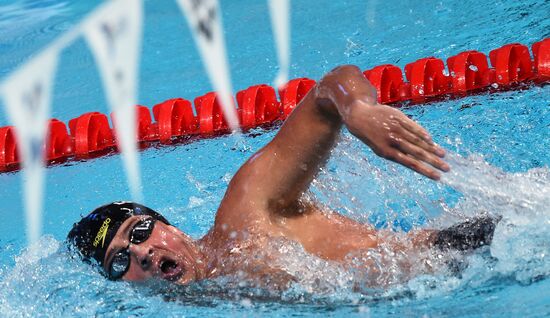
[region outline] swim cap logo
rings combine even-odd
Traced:
[[[99,243],[101,240],[101,245],[102,249],[104,247],[104,243],[108,228],[111,221],[110,217],[109,219],[108,217],[103,223],[96,236],[93,243],[93,246],[96,247]]]

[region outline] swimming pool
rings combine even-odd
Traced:
[[[386,291],[360,294],[337,282],[340,274],[311,258],[305,263],[313,278],[321,278],[330,287],[323,292],[308,292],[308,284],[268,300],[239,290],[220,294],[216,287],[202,287],[197,298],[190,289],[171,302],[154,292],[157,287],[139,289],[127,284],[110,283],[67,256],[59,246],[75,219],[101,203],[130,198],[119,156],[112,156],[48,169],[43,239],[40,243],[41,257],[33,259],[26,253],[19,173],[0,174],[0,231],[0,313],[7,316],[139,315],[148,316],[161,311],[169,316],[328,315],[382,316],[386,315],[429,316],[544,316],[550,313],[548,196],[550,185],[548,146],[550,86],[487,95],[483,94],[409,108],[405,111],[427,127],[438,142],[467,159],[453,158],[456,173],[447,177],[446,182],[461,190],[462,195],[448,187],[425,180],[398,166],[381,161],[357,142],[345,136],[334,156],[311,190],[342,213],[382,226],[388,222],[405,229],[444,213],[450,220],[454,214],[467,215],[483,209],[512,216],[517,226],[498,233],[501,242],[490,247],[498,261],[482,253],[469,257],[470,266],[461,277],[423,276]],[[532,43],[550,35],[549,3],[530,1],[517,2],[467,1],[457,5],[428,0],[420,6],[414,1],[315,1],[292,2],[292,76],[317,78],[338,64],[353,63],[364,69],[386,62],[402,66],[424,56],[447,57],[470,48],[486,53],[508,42]],[[195,237],[203,235],[213,222],[213,215],[230,177],[245,159],[273,136],[276,130],[254,129],[239,143],[229,136],[143,151],[141,159],[145,203],[166,215],[171,221]],[[146,10],[139,103],[150,106],[171,97],[193,98],[211,90],[188,30],[174,1],[145,1]],[[8,4],[2,1],[0,71],[3,76],[98,5],[92,2],[24,1]],[[273,80],[277,66],[265,2],[221,1],[231,70],[236,90]],[[108,113],[99,77],[84,41],[80,40],[63,53],[56,79],[52,116],[65,122],[91,109]],[[0,126],[9,124],[2,112]],[[496,168],[487,167],[481,157]]]

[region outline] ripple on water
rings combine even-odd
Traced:
[[[2,69],[12,69],[26,60],[50,42],[57,36],[71,28],[72,24],[67,21],[69,9],[68,2],[46,1],[19,1],[12,4],[0,6],[0,43],[9,50],[0,50],[9,60],[3,61]],[[18,51],[21,53],[16,55],[10,54]]]

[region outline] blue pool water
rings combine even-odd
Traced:
[[[453,172],[444,176],[442,183],[434,183],[396,165],[374,157],[371,151],[345,133],[330,162],[315,181],[311,190],[323,202],[353,218],[400,231],[423,226],[442,226],[481,211],[503,215],[506,221],[498,228],[491,248],[466,257],[467,268],[460,277],[444,275],[423,275],[393,285],[389,289],[357,292],[349,286],[348,273],[305,254],[298,248],[284,262],[290,272],[298,267],[304,274],[301,283],[285,293],[263,298],[256,290],[225,290],[217,286],[198,286],[177,291],[162,285],[137,287],[126,283],[111,283],[66,255],[62,242],[68,230],[80,215],[103,203],[130,198],[119,155],[48,168],[43,235],[37,255],[26,250],[20,173],[0,174],[0,317],[8,316],[197,316],[347,316],[370,317],[398,316],[457,317],[542,317],[550,315],[550,155],[550,87],[531,86],[524,90],[489,93],[404,108],[406,112],[432,132],[434,139],[448,149]],[[531,44],[550,35],[550,1],[467,1],[446,3],[441,1],[322,1],[292,1],[292,77],[306,76],[317,79],[337,64],[352,63],[364,69],[390,62],[400,66],[425,56],[447,57],[472,48],[486,53],[508,42]],[[182,145],[148,149],[140,153],[145,203],[163,213],[167,218],[194,237],[204,235],[213,222],[214,213],[232,175],[245,160],[277,133],[275,129],[253,129],[240,142],[229,135]],[[188,29],[174,1],[146,0],[139,97],[139,104],[150,106],[172,97],[193,98],[211,90]],[[101,2],[97,1],[0,1],[0,76],[5,76],[42,47],[79,21]],[[266,2],[262,1],[221,1],[233,84],[236,89],[271,81],[278,71]],[[64,51],[54,86],[52,117],[65,121],[91,110],[109,113],[96,67],[82,38]],[[9,125],[4,113],[0,112],[0,126]]]

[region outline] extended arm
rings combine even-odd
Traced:
[[[327,74],[307,95],[288,118],[272,141],[249,159],[240,169],[232,180],[220,207],[220,212],[229,209],[283,212],[294,209],[297,202],[329,155],[342,126],[346,125],[350,132],[370,147],[378,155],[402,164],[426,176],[436,180],[441,176],[437,170],[447,171],[449,167],[441,159],[444,155],[444,151],[433,143],[428,133],[421,127],[398,110],[384,105],[377,104],[375,90],[356,66],[341,66]]]

